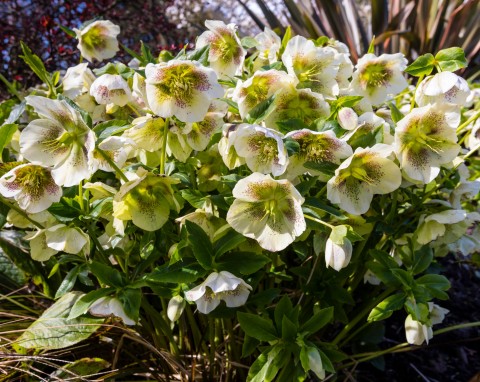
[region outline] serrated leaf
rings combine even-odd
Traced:
[[[124,287],[127,283],[124,276],[116,269],[110,266],[100,263],[96,261],[92,261],[89,265],[90,270],[100,281],[102,283],[112,287],[119,288]]]
[[[254,124],[259,122],[266,118],[275,108],[274,99],[275,101],[276,93],[265,100],[261,102],[251,109],[247,115],[246,114],[245,120],[247,123]]]
[[[206,273],[203,267],[202,267],[192,259],[183,259],[171,265],[166,264],[156,268],[154,271],[146,276],[147,282],[158,283],[188,283],[195,282],[198,278],[203,277]]]
[[[285,316],[289,317],[292,312],[293,308],[293,306],[288,296],[284,295],[277,304],[275,308],[274,313],[275,324],[277,328],[277,329],[281,329],[283,316]]]
[[[207,270],[211,269],[211,266],[214,255],[213,247],[208,236],[201,227],[194,223],[187,220],[185,223],[185,225],[188,235],[188,240],[192,246],[192,250],[195,257],[202,267]]]
[[[102,297],[107,296],[111,294],[116,290],[113,288],[99,288],[101,289],[94,290],[88,293],[83,295],[77,299],[75,303],[72,307],[68,316],[68,320],[76,318],[86,313],[91,305],[96,301]]]
[[[428,53],[419,57],[411,64],[405,69],[405,72],[413,76],[417,77],[429,75],[435,67],[435,58],[432,54]]]
[[[246,237],[239,233],[231,229],[215,243],[214,247],[215,257],[218,257],[235,248],[239,245],[246,241]]]
[[[255,314],[246,313],[242,312],[237,313],[238,320],[243,331],[248,335],[261,341],[272,341],[277,339],[277,334],[275,329],[271,321],[261,317]]]
[[[300,331],[308,334],[306,335],[311,335],[315,333],[327,324],[333,319],[334,307],[327,307],[329,308],[322,309],[315,314],[306,322],[301,326]]]
[[[388,106],[389,106],[391,112],[391,116],[394,123],[396,123],[402,119],[404,118],[404,116],[402,112],[397,108],[393,102],[388,102]]]
[[[21,57],[37,76],[37,77],[49,87],[50,91],[54,94],[54,88],[51,81],[51,76],[47,71],[41,59],[31,51],[31,49],[21,40],[20,43],[23,54]]]
[[[72,307],[81,296],[81,292],[70,292],[62,297],[54,304],[50,307],[31,325],[25,331],[15,342],[14,347],[22,349],[40,349],[44,350],[61,349],[75,344],[87,338],[96,331],[104,320],[103,319],[82,317],[71,319],[67,318]]]
[[[406,299],[406,295],[399,293],[388,297],[377,305],[370,313],[367,319],[369,322],[383,320],[391,316],[394,311],[402,308]]]
[[[110,363],[100,358],[82,358],[66,365],[54,371],[50,376],[52,379],[50,380],[54,380],[75,381],[73,382],[84,380],[86,379],[81,377],[91,377],[100,371],[109,367]]]
[[[408,289],[408,288],[412,288],[414,286],[414,282],[413,277],[410,273],[402,269],[398,268],[396,269],[391,269],[391,272],[396,279],[403,285]]]
[[[219,257],[216,261],[216,266],[218,270],[222,270],[238,272],[241,274],[246,275],[252,274],[260,269],[266,264],[272,260],[265,255],[251,252],[230,252]]]
[[[281,327],[282,337],[283,340],[289,342],[294,342],[296,338],[298,329],[297,325],[290,320],[287,316],[283,316],[282,319]]]
[[[303,164],[305,168],[321,172],[326,175],[328,175],[332,176],[335,174],[335,170],[340,166],[336,164],[331,162],[320,162],[308,161]]]
[[[467,62],[463,49],[457,47],[454,47],[441,50],[436,54],[435,59],[440,67],[442,71],[448,71],[453,72],[459,69],[466,67],[468,63]]]

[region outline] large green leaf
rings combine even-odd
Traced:
[[[110,363],[100,358],[82,358],[66,365],[51,374],[52,380],[79,381],[83,381],[87,379],[82,377],[91,377],[100,371],[109,367]]]
[[[272,322],[255,314],[246,313],[242,312],[238,312],[238,319],[241,327],[244,332],[248,335],[261,341],[272,341],[277,339],[277,334]]]
[[[248,275],[253,273],[259,270],[266,264],[271,261],[269,257],[261,254],[250,252],[231,252],[224,255],[217,259],[216,263],[218,270],[224,270],[236,273],[238,272],[244,275]]]
[[[18,350],[25,349],[59,349],[71,346],[87,338],[96,331],[104,320],[103,319],[82,317],[71,319],[67,318],[72,307],[82,294],[79,292],[70,292],[61,298],[41,315],[16,341],[14,345]]]

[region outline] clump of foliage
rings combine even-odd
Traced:
[[[143,44],[139,52],[125,48],[135,59],[129,66],[113,61],[92,71],[87,61],[67,69],[65,75],[47,70],[41,59],[22,43],[22,58],[43,84],[25,93],[6,82],[14,97],[1,104],[0,164],[1,245],[4,283],[15,286],[29,280],[36,297],[19,296],[8,300],[15,309],[25,309],[24,298],[43,303],[28,313],[41,316],[18,333],[9,333],[2,367],[10,381],[28,374],[49,380],[78,376],[193,379],[197,376],[254,381],[321,379],[384,354],[428,342],[448,311],[439,305],[448,298],[449,280],[439,272],[437,259],[450,251],[467,255],[478,252],[479,128],[478,92],[455,72],[468,66],[463,49],[453,47],[422,55],[409,65],[403,53],[374,55],[374,42],[354,67],[347,46],[325,36],[312,40],[286,31],[282,38],[267,27],[261,34],[240,39],[233,24],[209,20],[193,51],[183,50],[175,56],[164,50],[157,56]],[[89,61],[113,59],[118,49],[118,25],[98,19],[66,32],[77,39],[80,52]],[[388,349],[380,348],[385,320],[395,313],[405,320],[405,342]],[[60,353],[85,341],[105,341],[95,359],[90,355],[72,360]],[[13,316],[31,323],[27,314]]]

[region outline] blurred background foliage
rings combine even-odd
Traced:
[[[371,41],[375,37],[376,54],[403,52],[410,62],[420,55],[453,46],[463,47],[470,65],[461,73],[468,78],[476,77],[480,69],[480,0],[209,0],[145,0],[141,1],[113,0],[80,1],[76,0],[5,0],[0,3],[0,17],[2,24],[0,31],[1,72],[10,81],[19,82],[19,86],[31,86],[37,81],[18,56],[20,51],[19,41],[23,41],[44,60],[48,71],[61,70],[78,63],[79,57],[75,40],[64,33],[58,25],[77,29],[83,22],[98,17],[110,20],[121,27],[120,42],[132,49],[138,48],[140,39],[156,53],[163,49],[177,50],[188,44],[193,44],[196,36],[202,32],[205,19],[217,19],[237,24],[241,35],[257,34],[267,26],[281,34],[289,24],[295,33],[314,38],[324,35],[340,40],[348,46],[354,62],[367,51]],[[121,50],[116,58],[128,62],[129,57]],[[2,87],[0,98],[8,97],[6,90]]]

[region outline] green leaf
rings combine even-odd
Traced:
[[[60,381],[58,380],[71,381],[75,381],[87,380],[80,377],[93,377],[93,375],[110,366],[110,363],[100,358],[83,358],[69,363],[54,371],[50,376],[53,380]]]
[[[463,49],[457,47],[454,47],[441,50],[436,54],[435,58],[442,71],[448,71],[453,72],[459,69],[466,67],[468,64]]]
[[[242,353],[241,358],[244,358],[250,355],[257,349],[259,344],[260,344],[260,341],[254,338],[247,335],[245,335],[242,347]]]
[[[291,28],[289,25],[286,30],[282,39],[281,46],[279,54],[280,55],[283,53],[286,47],[292,36],[292,33]]]
[[[150,48],[146,45],[145,45],[143,41],[140,41],[141,45],[140,51],[141,51],[142,56],[143,60],[142,61],[147,64],[150,63],[156,64],[157,63],[155,58],[151,52]]]
[[[101,298],[111,294],[116,290],[113,288],[102,288],[95,290],[88,292],[90,293],[85,294],[78,298],[69,313],[68,318],[69,320],[74,319],[86,313],[91,305],[96,301]]]
[[[417,77],[429,75],[435,67],[435,59],[433,55],[429,53],[420,56],[411,64],[405,69],[405,72],[413,76]]]
[[[255,314],[246,313],[242,312],[237,313],[238,320],[243,331],[248,335],[261,341],[272,341],[278,339],[277,334],[275,329],[271,321],[261,317]]]
[[[138,321],[139,317],[139,312],[141,304],[142,298],[142,293],[141,289],[124,288],[120,291],[117,296],[121,302],[127,316],[136,322]]]
[[[266,351],[262,353],[252,365],[249,371],[247,378],[247,382],[269,382],[273,381],[278,372],[280,368],[278,361],[281,357],[285,350],[282,346],[277,345]]]
[[[309,126],[305,124],[302,120],[297,118],[292,118],[294,119],[289,119],[276,122],[277,126],[279,129],[281,133],[286,134],[292,131],[300,130],[305,129],[309,129]]]
[[[104,139],[112,135],[122,132],[129,127],[128,121],[123,120],[119,120],[113,119],[115,120],[111,120],[99,123],[92,129],[98,138]]]
[[[215,257],[218,257],[235,248],[239,245],[246,241],[246,237],[232,229],[231,229],[215,243],[214,247]]]
[[[333,101],[330,103],[331,109],[331,114],[329,118],[330,119],[334,119],[337,117],[338,111],[342,108],[349,107],[351,108],[357,105],[363,98],[363,96],[342,96],[337,99]]]
[[[291,314],[293,310],[293,306],[288,296],[284,295],[280,300],[276,306],[274,312],[275,326],[276,324],[277,329],[281,329],[282,325],[282,320],[284,316],[290,317],[290,313]]]
[[[247,49],[253,48],[257,46],[258,44],[257,40],[254,38],[250,36],[246,36],[241,39],[241,43],[244,48]]]
[[[320,162],[308,161],[304,163],[304,167],[317,171],[322,172],[323,174],[332,176],[335,174],[335,170],[340,166],[334,163],[325,161],[326,162]]]
[[[367,53],[370,54],[374,54],[375,52],[375,37],[374,35],[370,43]]]
[[[70,292],[61,298],[44,312],[15,342],[13,346],[17,349],[41,349],[46,350],[66,348],[75,344],[87,338],[99,328],[104,319],[80,317],[75,319],[69,319],[67,318],[72,307],[81,296],[81,292]]]
[[[219,98],[219,100],[224,102],[228,104],[229,108],[231,108],[234,113],[238,114],[239,112],[239,110],[238,103],[235,102],[229,99],[225,98]]]
[[[100,282],[109,286],[117,288],[122,288],[127,284],[125,278],[119,271],[112,267],[98,262],[93,260],[89,265],[90,271],[98,278]]]
[[[219,257],[216,261],[216,268],[219,270],[224,270],[232,272],[238,272],[243,275],[249,275],[256,272],[260,269],[266,264],[272,260],[270,258],[262,254],[250,252],[230,252]]]
[[[76,38],[77,36],[75,32],[71,29],[62,25],[58,25],[61,30],[71,37]]]
[[[5,124],[1,126],[0,127],[0,154],[2,153],[5,146],[10,143],[14,133],[15,133],[18,128],[18,125],[14,124]],[[1,160],[1,155],[0,157],[0,162]]]
[[[22,115],[25,111],[26,105],[26,101],[22,101],[22,102],[14,106],[13,107],[10,112],[8,116],[2,124],[4,125],[7,124],[13,124],[17,122],[17,121]]]
[[[290,138],[286,138],[284,141],[284,144],[288,154],[288,156],[292,156],[296,154],[300,151],[300,144],[295,140]]]
[[[147,281],[154,283],[188,283],[195,282],[198,278],[203,277],[206,273],[204,269],[197,262],[190,259],[183,259],[171,265],[165,264],[156,268],[153,272],[146,276]]]
[[[208,44],[203,47],[192,52],[188,55],[187,54],[187,59],[189,60],[201,62],[200,63],[205,66],[208,66],[208,58],[210,49],[210,45]]]
[[[449,280],[445,276],[434,274],[427,274],[416,279],[416,283],[426,288],[431,295],[436,298],[443,299],[444,301],[446,295],[445,291],[449,290],[451,286]]]
[[[413,277],[410,273],[402,269],[398,268],[396,269],[391,269],[391,271],[393,275],[398,281],[407,288],[407,290],[412,288],[414,286],[414,282]]]
[[[370,313],[367,319],[370,322],[383,320],[391,316],[394,311],[402,308],[406,299],[406,297],[403,293],[399,293],[388,297],[377,305]]]
[[[428,245],[424,245],[418,250],[413,253],[413,258],[412,271],[414,275],[416,275],[426,270],[430,265],[433,259],[433,249]]]
[[[20,41],[21,48],[24,56],[20,56],[38,77],[42,81],[47,85],[52,93],[55,94],[55,90],[51,80],[51,76],[47,71],[41,59],[31,51],[31,49],[22,41]]]
[[[202,267],[210,271],[214,254],[212,245],[208,236],[201,227],[194,223],[187,220],[185,223],[185,225],[188,235],[188,240],[192,246],[192,250],[195,257]]]
[[[389,106],[391,112],[391,116],[394,123],[396,123],[402,119],[404,118],[404,116],[402,112],[397,108],[393,102],[388,102],[388,106]]]
[[[3,284],[8,283],[12,288],[18,288],[22,286],[27,282],[27,278],[25,274],[6,254],[0,246],[0,279]]]
[[[198,190],[184,189],[185,190],[181,190],[181,194],[182,198],[186,200],[191,206],[195,208],[200,209],[204,208],[207,200],[207,196]]]
[[[285,341],[290,342],[294,342],[296,338],[298,330],[298,326],[290,320],[287,316],[283,316],[282,319],[281,332],[282,330],[282,339]]]
[[[405,303],[405,307],[408,313],[411,314],[413,319],[420,322],[424,323],[424,324],[428,322],[429,318],[429,308],[427,304],[425,303],[421,303],[411,299],[408,299]]]
[[[251,109],[246,116],[245,120],[247,123],[254,124],[263,120],[275,109],[275,105],[274,101],[276,96],[276,93],[265,100],[261,102]]]
[[[83,270],[85,269],[85,264],[79,264],[72,268],[67,274],[65,278],[60,285],[55,295],[55,299],[57,299],[67,293],[71,291],[74,286],[77,279],[78,274]]]
[[[307,196],[303,205],[310,208],[314,209],[318,209],[322,211],[326,212],[335,217],[341,220],[346,220],[347,218],[340,210],[336,208],[323,203],[318,198],[308,197]]]
[[[315,314],[306,322],[301,326],[300,331],[310,335],[314,334],[323,327],[330,322],[333,318],[334,311],[334,307],[327,307],[329,308],[322,309]]]

